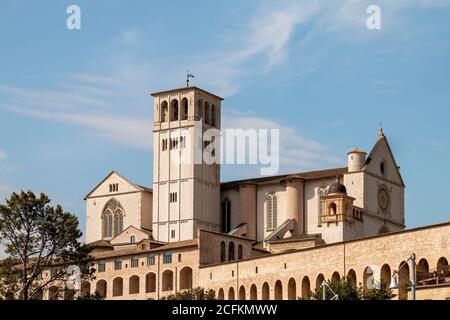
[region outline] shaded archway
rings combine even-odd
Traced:
[[[74,300],[75,298],[75,290],[71,290],[67,288],[65,288],[64,293],[64,300]]]
[[[426,259],[422,258],[423,259],[420,259],[417,265],[417,271],[420,272],[429,272],[429,265]]]
[[[288,300],[295,300],[297,299],[296,286],[296,282],[294,278],[291,278],[288,283]]]
[[[330,204],[328,209],[328,213],[331,217],[332,216],[336,215],[337,211],[337,207],[335,203],[334,202]]]
[[[257,288],[255,284],[252,284],[251,288],[250,289],[250,300],[257,300]]]
[[[235,292],[233,287],[230,287],[228,293],[228,300],[235,300]]]
[[[243,286],[241,286],[239,290],[239,300],[246,300],[246,296],[245,287]]]
[[[407,299],[407,288],[409,287],[410,283],[410,269],[408,264],[403,261],[399,264],[398,275],[398,288],[399,292],[398,297],[399,295],[399,300],[402,300]]]
[[[173,289],[173,271],[171,270],[167,270],[163,272],[162,277],[162,291],[172,291]]]
[[[438,278],[437,276],[437,283],[445,283],[446,281],[446,277],[450,275],[449,272],[450,268],[449,270],[448,260],[444,257],[440,257],[438,261],[436,266]]]
[[[309,276],[305,276],[302,281],[302,298],[304,299],[308,299],[310,294],[310,281],[308,277]]]
[[[129,278],[129,294],[138,294],[140,291],[140,280],[139,276],[135,275],[134,275]]]
[[[277,300],[283,300],[283,295],[282,282],[279,280],[278,279],[275,283],[274,290],[274,299]]]
[[[165,122],[168,121],[168,105],[167,101],[163,101],[161,104],[161,111],[160,118],[161,122]]]
[[[80,292],[81,298],[85,298],[90,296],[91,292],[91,286],[90,282],[86,281],[84,282],[83,282],[81,286],[81,290]]]
[[[389,265],[388,264],[384,264],[381,269],[380,274],[380,283],[388,288],[390,286],[391,280],[391,269]]]
[[[316,290],[319,289],[325,279],[323,274],[319,274],[316,279],[316,286],[315,288]]]
[[[418,282],[418,286],[419,285],[425,284],[421,281],[429,281],[433,276],[433,275],[429,273],[429,266],[428,262],[425,258],[421,258],[423,259],[420,259],[417,265],[417,270],[416,281]]]
[[[58,300],[58,295],[59,297],[58,291],[58,287],[56,286],[51,286],[48,290],[48,300]]]
[[[116,297],[123,296],[123,279],[120,277],[116,277],[113,281],[113,297]]]
[[[156,274],[152,272],[151,272],[146,275],[146,293],[151,293],[156,292]]]
[[[223,288],[220,288],[218,292],[218,300],[224,300],[225,298],[224,296],[224,292]]]
[[[338,273],[337,271],[333,273],[331,280],[332,283],[337,283],[338,281],[339,283],[340,277],[339,271]]]
[[[437,267],[438,271],[443,270],[448,270],[449,268],[448,262],[446,258],[445,257],[441,257],[441,259],[440,257],[437,263]]]
[[[267,282],[265,282],[262,287],[262,300],[270,300],[270,290],[269,286]]]
[[[107,282],[104,280],[99,280],[96,284],[96,291],[101,297],[106,298],[107,298]]]
[[[170,121],[178,121],[179,119],[179,103],[177,99],[173,99],[171,102],[170,109]]]
[[[192,289],[193,277],[193,272],[192,268],[188,267],[184,267],[180,272],[180,290],[191,289]]]
[[[189,109],[189,105],[188,100],[187,98],[183,98],[181,102],[181,120],[186,120],[188,119]]]
[[[356,272],[352,269],[351,268],[347,274],[347,278],[351,283],[353,287],[357,287],[357,281]]]
[[[374,281],[374,273],[371,267],[367,266],[364,270],[363,275],[363,292],[366,293],[367,293],[369,289],[373,289],[375,284]]]
[[[44,296],[43,291],[44,290],[40,289],[34,294],[33,300],[43,300]]]

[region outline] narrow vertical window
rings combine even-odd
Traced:
[[[221,250],[221,262],[224,262],[226,258],[226,245],[224,241],[222,241],[220,246]]]
[[[273,231],[277,226],[277,215],[278,211],[277,202],[277,196],[273,194],[269,194],[267,198],[266,203],[266,213],[267,211],[266,218],[267,222],[266,223],[266,231]]]
[[[228,260],[231,261],[235,260],[235,246],[234,242],[230,242],[229,244],[228,253]]]
[[[231,202],[227,199],[225,199],[221,204],[221,232],[224,233],[228,233],[231,229]]]
[[[318,226],[321,226],[322,224],[322,218],[324,215],[323,199],[322,199],[324,195],[325,197],[325,192],[324,188],[320,188],[318,194]]]

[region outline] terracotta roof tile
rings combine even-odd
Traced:
[[[341,168],[336,168],[317,171],[304,172],[298,173],[279,175],[278,176],[264,177],[249,179],[225,182],[221,184],[221,188],[230,188],[238,185],[245,184],[261,184],[265,183],[281,181],[288,178],[298,178],[306,180],[313,180],[317,179],[330,178],[347,173],[348,171],[348,167],[343,167]]]
[[[114,250],[109,251],[105,252],[92,253],[91,256],[95,259],[101,259],[115,257],[133,255],[147,253],[164,251],[182,248],[194,246],[198,245],[197,239],[192,239],[194,240],[189,240],[171,243],[160,246],[156,248],[149,249],[143,250],[141,248],[140,243],[133,247],[126,248]]]

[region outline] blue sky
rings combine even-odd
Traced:
[[[0,6],[0,195],[3,200],[13,190],[28,189],[49,194],[53,200],[78,215],[84,230],[84,195],[114,168],[136,183],[151,186],[152,168],[152,102],[149,92],[183,86],[187,68],[195,75],[194,84],[223,96],[223,122],[228,127],[281,127],[281,171],[290,172],[344,166],[348,149],[357,146],[369,151],[375,142],[380,121],[392,146],[406,184],[406,216],[408,228],[446,221],[450,218],[449,207],[441,203],[449,194],[450,161],[450,77],[450,0],[342,1],[151,1],[44,1],[2,0]],[[69,31],[66,27],[66,8],[72,4],[80,5],[82,15],[82,30]],[[366,28],[366,8],[373,3],[381,7],[382,30],[371,31]],[[222,169],[223,181],[255,175],[257,171],[228,166]]]

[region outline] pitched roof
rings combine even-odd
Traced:
[[[232,181],[221,183],[221,188],[229,188],[244,184],[260,184],[272,182],[276,182],[291,178],[297,178],[307,180],[311,180],[327,178],[332,178],[338,175],[342,175],[348,172],[348,167],[343,167],[341,168],[337,168],[321,170],[317,171],[303,172],[291,174],[287,174],[275,176],[265,177]]]
[[[382,135],[377,141],[376,143],[367,157],[364,166],[365,167],[369,164],[374,157],[377,151],[380,147],[382,142],[385,142],[387,146],[389,152],[394,163],[394,166],[399,176],[402,185],[405,186],[405,184],[399,169],[399,167],[397,164],[391,148],[387,138],[385,135]]]
[[[181,241],[172,243],[164,244],[156,248],[144,249],[143,251],[141,248],[142,241],[136,244],[135,246],[121,249],[113,250],[105,252],[92,253],[91,256],[96,259],[99,259],[115,257],[133,255],[147,253],[157,252],[177,249],[195,246],[199,245],[197,239],[193,239],[191,240]],[[146,240],[149,242],[157,244],[161,244],[162,243]]]
[[[110,243],[109,241],[105,240],[99,240],[87,244],[88,247],[95,247],[93,248],[100,247],[107,247],[111,248],[113,247]]]
[[[133,186],[140,191],[153,192],[153,190],[149,188],[138,185],[132,182],[122,175],[116,171],[113,170],[85,196],[84,199],[85,200],[104,182],[112,175],[115,174]]]

